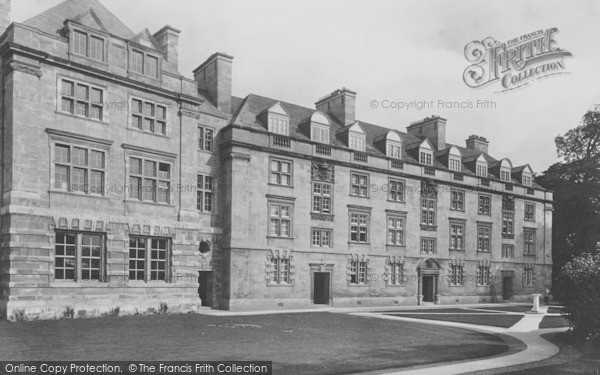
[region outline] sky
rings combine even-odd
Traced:
[[[509,157],[514,166],[529,163],[536,172],[542,172],[558,160],[553,138],[578,125],[584,113],[600,101],[600,1],[514,0],[493,1],[473,0],[396,0],[361,1],[353,0],[308,1],[266,0],[239,1],[227,0],[99,0],[136,33],[147,27],[153,33],[168,24],[181,30],[179,45],[179,67],[182,74],[191,77],[192,71],[214,52],[223,52],[233,56],[233,95],[243,97],[252,93],[312,108],[318,99],[339,88],[346,87],[356,92],[356,116],[358,120],[404,131],[411,122],[436,114],[447,119],[446,141],[463,146],[468,135],[475,134],[488,138],[489,152],[495,158]],[[463,72],[471,63],[465,59],[465,46],[472,41],[493,37],[501,43],[538,30],[558,28],[554,36],[555,45],[573,54],[564,60],[567,73],[544,78],[516,90],[502,92],[498,82],[478,88],[468,87],[463,80]],[[61,2],[57,0],[12,0],[12,21],[21,22]],[[390,108],[394,102],[434,102],[431,107]],[[453,102],[472,104],[474,108],[454,108]],[[478,100],[490,104],[488,108],[476,108]]]

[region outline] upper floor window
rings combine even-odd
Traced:
[[[136,73],[148,76],[154,78],[158,78],[158,69],[159,61],[157,57],[151,55],[141,51],[135,50],[131,50],[130,57],[130,70]]]
[[[350,215],[350,241],[353,242],[368,243],[369,221],[369,214],[365,213],[351,212]]]
[[[507,235],[512,235],[514,232],[514,213],[509,211],[503,211],[502,214],[502,234]]]
[[[482,162],[477,162],[476,167],[476,174],[479,176],[483,177],[487,177],[488,175],[488,168],[486,163]]]
[[[535,204],[533,203],[525,203],[525,209],[524,216],[524,220],[529,221],[535,221]]]
[[[477,241],[477,251],[484,252],[491,252],[491,226],[487,225],[478,225],[477,230],[477,236],[478,234]]]
[[[449,168],[450,170],[460,172],[462,169],[462,164],[460,158],[450,156],[449,159]]]
[[[166,135],[166,127],[167,109],[165,105],[156,104],[152,102],[139,99],[132,99],[132,127],[148,132]]]
[[[436,253],[436,239],[432,238],[421,238],[421,252],[424,253]]]
[[[99,87],[82,82],[69,79],[61,78],[61,104],[60,111],[75,115],[100,121],[104,120],[104,89]]]
[[[102,195],[104,191],[105,171],[105,152],[87,148],[56,143],[54,150],[54,188],[56,189],[74,192],[82,192],[88,194],[98,194]]]
[[[388,218],[388,239],[387,243],[391,245],[401,245],[399,246],[405,245],[405,238],[404,233],[405,229],[405,220],[406,220],[404,216],[400,216],[390,215]]]
[[[314,228],[312,231],[312,247],[326,247],[328,248],[332,246],[332,230],[328,229]]]
[[[452,189],[451,192],[451,209],[454,210],[461,211],[465,211],[465,192],[462,190],[456,189]]]
[[[106,258],[103,234],[96,234],[71,231],[67,231],[57,230],[55,238],[55,255],[54,259],[55,277],[56,280],[71,280],[75,281],[84,280],[91,280],[104,281],[106,276],[105,261]]]
[[[536,233],[535,229],[529,228],[524,228],[523,236],[524,240],[524,252],[522,252],[526,255],[534,255],[535,253],[535,235]]]
[[[351,188],[350,195],[358,196],[363,197],[369,197],[369,186],[368,184],[369,180],[369,176],[366,174],[351,172]]]
[[[431,166],[433,165],[433,156],[432,152],[423,150],[422,149],[419,153],[419,161],[422,165],[423,164]]]
[[[288,136],[289,134],[289,122],[288,118],[286,118],[279,116],[275,116],[273,115],[269,117],[269,131],[278,134]]]
[[[522,181],[523,185],[530,187],[532,186],[532,179],[531,175],[525,174],[523,174]]]
[[[270,183],[273,184],[285,186],[292,186],[292,162],[288,160],[278,159],[272,158],[270,161]]]
[[[72,50],[74,54],[89,58],[100,61],[105,61],[105,39],[89,33],[78,30],[74,30],[72,35],[73,39],[72,44]]]
[[[502,247],[502,258],[506,258],[510,259],[514,258],[514,245],[510,244],[503,244]]]
[[[332,214],[332,185],[327,183],[317,182],[313,182],[313,202],[312,211],[319,213]]]
[[[436,200],[429,198],[421,198],[421,224],[430,226],[434,226],[436,222]]]
[[[390,178],[389,181],[388,192],[388,196],[389,200],[396,202],[405,202],[405,183],[403,180],[399,180]]]
[[[319,112],[315,112],[311,117],[311,140],[316,142],[328,144],[330,141],[330,129],[329,131],[330,124],[328,118],[323,114]]]
[[[159,203],[170,203],[171,167],[169,163],[158,162],[153,160],[132,157],[130,158],[129,179],[130,183],[129,190],[129,198],[144,201]]]
[[[484,215],[491,215],[491,196],[487,195],[479,195],[478,213]]]
[[[292,212],[293,208],[292,204],[285,203],[279,202],[269,202],[269,215],[270,219],[269,232],[269,236],[280,237],[292,237]]]
[[[500,177],[501,181],[508,182],[512,181],[511,180],[511,174],[510,170],[502,168],[500,171]]]
[[[362,152],[366,151],[365,150],[365,139],[364,135],[353,134],[349,134],[349,147],[354,150]]]
[[[401,159],[402,153],[402,148],[401,144],[399,144],[388,142],[387,151],[387,156],[393,158],[397,159]]]
[[[464,250],[465,248],[464,243],[465,245],[464,236],[465,224],[458,222],[450,222],[450,249],[455,250]]]
[[[200,126],[198,128],[199,133],[198,136],[198,149],[206,151],[213,151],[214,137],[214,130],[211,128]]]
[[[214,193],[215,189],[213,176],[208,176],[199,174],[197,177],[197,210],[204,212],[213,212],[214,206]]]

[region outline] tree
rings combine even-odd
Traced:
[[[553,165],[540,176],[536,178],[536,182],[554,192],[553,249],[554,271],[553,294],[560,298],[562,290],[567,290],[563,286],[559,277],[561,268],[575,257],[584,253],[596,250],[596,246],[600,239],[600,111],[589,111],[584,115],[580,125],[570,130],[563,136],[556,137],[555,142],[558,154],[563,160]]]
[[[595,254],[587,254],[575,258],[564,266],[561,273],[565,285],[569,288],[570,292],[565,294],[564,301],[568,319],[573,329],[574,334],[583,339],[600,343],[600,253]]]

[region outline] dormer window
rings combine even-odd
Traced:
[[[360,126],[358,122],[355,122],[348,130],[348,145],[351,149],[362,152],[365,152],[366,146],[366,139],[365,134],[363,130]]]
[[[419,163],[430,166],[434,165],[433,164],[433,148],[430,142],[427,139],[421,143],[419,147]]]
[[[458,148],[454,147],[453,147],[449,150],[448,159],[448,168],[453,171],[460,172],[462,171],[462,155]]]
[[[431,151],[427,151],[421,150],[419,154],[419,161],[422,165],[423,164],[431,166],[433,163],[433,158],[432,153]]]
[[[330,144],[330,126],[329,121],[326,116],[319,112],[315,112],[311,117],[310,125],[311,127],[311,140],[316,142]]]
[[[154,78],[158,78],[158,58],[154,56],[148,54],[137,50],[131,50],[130,66],[130,70],[133,72],[144,75]]]
[[[105,50],[106,41],[105,38],[83,30],[73,30],[72,35],[72,54],[103,62],[106,61]]]
[[[500,164],[500,171],[499,176],[501,181],[506,182],[511,182],[511,178],[512,164],[508,159],[502,159],[501,163]]]
[[[487,165],[486,163],[478,162],[477,161],[476,171],[477,176],[486,177],[488,176],[488,170]]]
[[[532,187],[532,176],[524,173],[522,179],[522,184],[529,187]]]
[[[402,140],[398,134],[393,131],[389,131],[386,137],[386,155],[391,158],[401,159],[402,155]]]
[[[282,135],[289,136],[289,115],[287,111],[282,107],[281,103],[278,103],[272,107],[268,109],[268,128],[269,132],[270,132]]]

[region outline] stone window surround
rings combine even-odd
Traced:
[[[150,48],[134,42],[127,40],[127,74],[142,77],[158,82],[162,81],[162,67],[163,61],[161,53]],[[145,70],[145,61],[148,55],[157,59],[157,76],[155,77],[142,73],[136,72],[131,69],[131,59],[134,51],[139,52],[143,54],[144,57],[142,65]]]
[[[49,163],[50,179],[49,192],[54,192],[104,198],[105,194],[87,194],[83,192],[76,192],[66,191],[54,188],[55,184],[55,168],[54,155],[57,143],[61,144],[65,143],[72,147],[82,147],[91,150],[104,152],[105,162],[104,188],[108,185],[108,174],[105,172],[108,170],[109,158],[109,151],[113,141],[77,134],[50,128],[46,128],[45,131],[49,137],[49,144],[50,148]]]
[[[110,41],[110,34],[107,32],[93,28],[88,27],[80,23],[69,20],[66,24],[69,42],[68,43],[68,54],[70,58],[75,57],[91,61],[108,66],[108,62]],[[89,56],[90,40],[92,36],[102,39],[104,44],[103,60],[94,59]],[[87,35],[87,48],[88,50],[85,56],[80,54],[75,53],[73,45],[74,41],[74,32],[77,31]]]
[[[107,97],[108,87],[104,85],[93,83],[62,74],[58,72],[57,76],[56,87],[56,106],[55,113],[67,116],[103,124],[109,124],[109,114],[105,104],[107,101]],[[64,80],[74,82],[74,85],[81,84],[87,86],[91,89],[92,88],[102,90],[103,101],[102,106],[102,120],[86,117],[72,113],[66,112],[62,110],[62,81]]]
[[[52,266],[52,282],[62,284],[66,283],[69,284],[106,284],[107,268],[107,233],[100,231],[91,231],[75,229],[61,228],[56,227],[53,231],[52,238],[52,244],[54,244],[52,252],[53,257]],[[69,279],[55,279],[56,252],[56,236],[57,232],[63,232],[67,234],[72,234],[76,235],[75,252],[75,277],[73,280]],[[98,235],[101,237],[100,275],[100,280],[85,280],[81,279],[82,260],[82,248],[81,237],[83,234]]]
[[[171,134],[171,128],[169,125],[169,115],[170,109],[174,107],[174,104],[167,102],[162,102],[159,100],[150,99],[134,94],[129,93],[127,100],[127,111],[128,109],[127,118],[127,129],[135,131],[142,132],[145,134],[153,135],[159,137],[163,137],[170,138]],[[154,105],[155,109],[155,114],[152,116],[146,116],[142,114],[142,119],[145,117],[150,117],[154,120],[155,124],[155,130],[157,126],[156,106],[160,106],[165,108],[165,134],[156,131],[152,132],[140,129],[133,125],[133,118],[134,114],[133,109],[133,100],[137,100],[142,102],[142,106],[146,103],[150,103]]]

